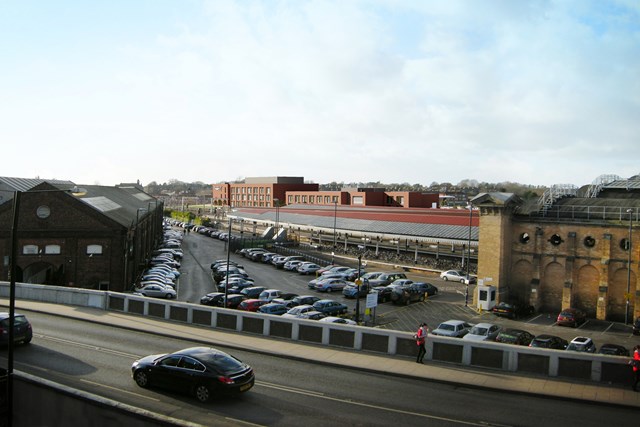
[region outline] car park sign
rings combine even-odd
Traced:
[[[378,292],[374,290],[371,291],[371,292],[367,294],[366,299],[366,308],[373,308],[377,307],[378,303]]]

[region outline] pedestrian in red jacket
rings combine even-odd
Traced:
[[[426,323],[422,323],[414,336],[415,340],[416,338],[416,343],[418,347],[417,363],[423,363],[423,359],[426,352],[425,345],[428,332],[428,327]]]
[[[637,387],[640,382],[640,345],[636,345],[634,348],[632,366],[634,377],[634,382],[632,388],[634,391],[638,391]]]

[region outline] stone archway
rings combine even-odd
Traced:
[[[625,268],[619,268],[613,272],[611,279],[609,283],[607,298],[607,320],[623,322],[625,320],[626,304],[626,300],[625,295],[627,291],[628,277],[628,270]],[[630,291],[631,295],[630,302],[630,316],[633,316],[635,300],[636,274],[631,270]]]
[[[41,261],[37,261],[24,268],[23,273],[22,282],[36,284],[59,285],[64,284],[64,270],[63,266],[57,267],[49,263]]]
[[[597,304],[600,276],[598,271],[593,265],[585,265],[579,269],[578,273],[577,282],[572,291],[572,306],[581,309],[586,313],[588,317],[595,318],[597,317]]]
[[[565,271],[564,266],[557,262],[550,262],[545,268],[543,277],[539,288],[540,296],[540,311],[556,313],[562,310],[562,306],[563,288],[565,280]]]
[[[531,288],[531,281],[533,277],[533,265],[527,260],[518,260],[513,266],[511,274],[511,282],[509,290],[509,299],[517,301],[520,303],[528,306],[530,304]]]

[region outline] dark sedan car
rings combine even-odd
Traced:
[[[534,338],[534,335],[526,331],[518,329],[509,328],[499,333],[495,341],[501,343],[517,345],[528,346]]]
[[[335,316],[346,313],[348,311],[348,307],[344,304],[337,301],[332,300],[328,299],[323,299],[313,303],[313,308],[317,311],[321,312],[326,316]]]
[[[15,313],[14,316],[14,331],[13,342],[22,342],[25,344],[29,343],[32,339],[32,327],[29,321],[24,315]],[[8,345],[9,341],[10,323],[10,315],[7,311],[0,313],[0,345]]]
[[[425,292],[418,286],[414,283],[407,285],[390,285],[392,291],[390,296],[393,303],[396,304],[408,305],[412,302],[421,302],[425,300]]]
[[[502,317],[506,317],[512,319],[523,317],[530,315],[534,313],[534,308],[531,306],[526,306],[522,304],[505,302],[503,301],[495,305],[491,310],[492,314]]]
[[[528,346],[532,347],[545,348],[550,349],[565,350],[568,345],[568,341],[558,336],[550,335],[543,334],[535,337]]]
[[[200,304],[211,306],[221,306],[225,294],[221,292],[213,292],[205,295],[200,299]]]
[[[629,357],[630,353],[628,349],[621,345],[608,343],[602,345],[597,353],[603,354],[621,356]]]
[[[201,402],[208,402],[214,394],[238,394],[247,391],[254,386],[255,378],[253,368],[228,354],[213,348],[205,347],[193,347],[169,354],[151,355],[135,361],[132,365],[132,376],[137,385],[144,388],[154,386],[165,388],[175,391],[192,394]]]
[[[228,294],[227,296],[227,300],[226,307],[229,308],[236,309],[245,298],[245,296],[241,294]],[[223,307],[224,305],[224,295],[223,298],[219,300],[219,302],[218,306]]]
[[[300,296],[297,296],[292,299],[292,304],[293,306],[304,305],[311,305],[316,302],[320,300],[320,298],[315,296],[309,295],[304,295]]]

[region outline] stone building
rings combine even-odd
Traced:
[[[3,193],[5,202],[0,204],[0,259],[5,260],[0,265],[0,280],[9,281],[12,250],[16,252],[16,282],[22,282],[118,291],[130,291],[138,275],[146,265],[152,251],[162,238],[163,205],[146,193],[136,184],[123,184],[114,187],[98,186],[77,186],[72,183],[46,181],[32,182],[25,180],[0,178],[0,182],[4,182]],[[18,200],[17,221],[14,226],[14,207]],[[12,233],[15,229],[15,246]]]
[[[625,321],[640,316],[640,307],[634,303],[640,295],[637,278],[640,253],[640,237],[637,232],[640,215],[640,177],[636,176],[628,179],[607,179],[579,189],[568,186],[554,186],[536,203],[526,203],[512,193],[483,193],[475,197],[471,202],[480,209],[478,277],[486,283],[497,287],[497,300],[515,301],[534,306],[538,312],[556,313],[567,307],[581,308],[590,317],[604,320]]]

